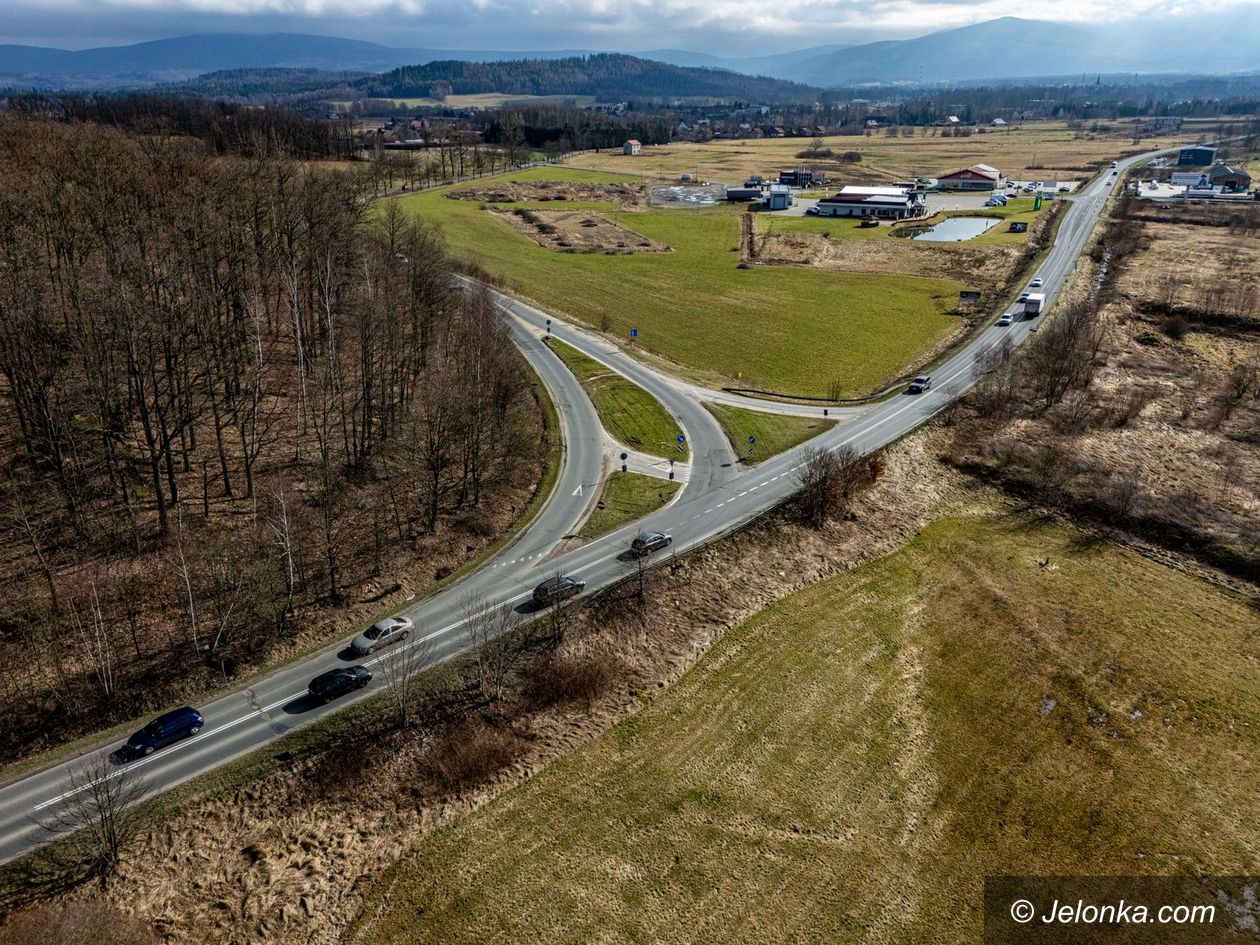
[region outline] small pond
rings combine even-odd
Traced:
[[[1000,223],[1000,218],[990,217],[950,217],[930,227],[922,227],[908,228],[896,231],[896,235],[907,237],[913,240],[940,242],[964,241],[977,237]]]

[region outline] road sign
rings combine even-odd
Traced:
[[[548,334],[551,334],[551,329],[552,321],[549,317],[546,320],[546,329]]]
[[[627,460],[628,458],[628,453],[626,452],[621,452],[620,454],[620,458],[623,462]]]
[[[638,332],[637,326],[630,329],[630,338],[637,338]]]
[[[677,436],[677,442],[680,444],[684,444],[686,440],[685,434],[679,433]]]
[[[605,503],[601,500],[597,502],[597,509],[601,510],[605,509]]]
[[[751,445],[755,444],[757,438],[753,435],[749,435],[748,439],[748,443]]]

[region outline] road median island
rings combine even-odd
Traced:
[[[741,462],[747,465],[754,465],[816,437],[834,426],[838,421],[821,416],[824,408],[820,407],[816,418],[778,414],[710,402],[703,405],[716,417]]]
[[[581,537],[592,540],[617,529],[623,525],[641,518],[668,504],[681,487],[681,483],[633,473],[612,472],[606,479],[597,506],[580,531]]]
[[[679,445],[678,438],[682,431],[677,422],[654,397],[645,390],[611,369],[553,337],[548,337],[546,343],[568,367],[581,384],[593,403],[606,431],[620,443],[653,456],[671,457],[681,462],[687,462],[689,450],[685,443]]]

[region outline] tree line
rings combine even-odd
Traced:
[[[0,119],[0,294],[0,527],[5,535],[0,643],[7,665],[0,691],[6,722],[0,757],[112,717],[124,718],[260,661],[300,625],[299,612],[344,601],[348,589],[383,571],[393,552],[407,561],[444,530],[469,527],[474,540],[494,530],[484,503],[537,459],[536,413],[524,369],[487,294],[458,290],[441,238],[390,203],[379,209],[365,201],[363,176],[285,160],[223,160],[193,140],[125,135],[112,129]]]

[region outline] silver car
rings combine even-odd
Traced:
[[[366,656],[381,648],[407,639],[414,626],[413,620],[405,617],[395,616],[378,621],[365,631],[354,638],[350,645],[352,652],[359,656]]]

